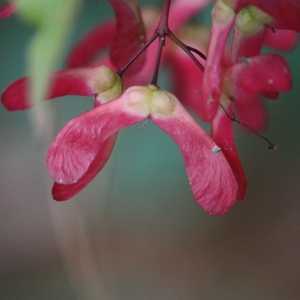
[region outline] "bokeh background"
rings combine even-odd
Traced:
[[[190,192],[181,156],[177,147],[171,139],[149,122],[141,129],[139,124],[121,132],[111,158],[104,169],[85,190],[71,200],[59,203],[51,199],[51,180],[45,168],[45,158],[47,146],[57,133],[68,120],[91,107],[92,99],[76,97],[65,97],[42,104],[47,112],[45,121],[46,131],[43,142],[35,139],[32,112],[8,112],[0,105],[0,299],[99,299],[109,300],[226,299],[252,299],[259,300],[300,299],[300,185],[299,181],[300,159],[300,84],[300,49],[285,54],[293,74],[294,87],[292,91],[281,95],[280,100],[266,102],[269,108],[269,127],[263,134],[278,144],[278,151],[269,151],[265,142],[256,136],[245,133],[240,127],[236,126],[237,145],[249,182],[249,187],[246,199],[237,203],[229,213],[220,217],[209,216],[194,201]],[[0,22],[0,89],[2,90],[13,81],[25,75],[25,57],[26,45],[34,32],[13,16]],[[85,0],[73,34],[67,42],[67,49],[92,26],[101,20],[114,14],[105,1]],[[148,1],[158,4],[162,1]]]

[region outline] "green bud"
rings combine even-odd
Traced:
[[[217,0],[212,11],[212,16],[214,20],[218,23],[225,23],[230,22],[235,15],[234,9],[229,5],[222,0]]]
[[[236,18],[235,24],[239,29],[241,31],[244,33],[249,35],[254,34],[258,32],[264,28],[265,24],[267,24],[272,21],[272,18],[267,14],[258,8],[254,6],[245,6],[238,14]]]
[[[100,103],[104,103],[109,101],[115,99],[121,95],[123,91],[123,87],[122,80],[118,75],[117,73],[113,71],[109,68],[105,66],[101,66],[98,70],[96,76],[97,79],[95,83],[96,87],[96,90],[100,91],[99,92],[97,96],[97,98],[101,99]]]

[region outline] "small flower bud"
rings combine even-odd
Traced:
[[[226,23],[231,21],[235,14],[234,9],[229,5],[223,1],[221,0],[217,0],[215,4],[212,12],[212,16],[214,20],[218,23]]]
[[[118,75],[117,73],[113,71],[109,68],[105,66],[100,66],[102,67],[97,68],[97,73],[95,73],[93,77],[94,83],[94,87],[98,94],[96,98],[105,99],[105,101],[104,102],[100,101],[102,103],[109,101],[116,98],[121,94],[123,89],[122,80]]]

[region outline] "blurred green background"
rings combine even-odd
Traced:
[[[292,91],[281,95],[280,100],[266,102],[269,108],[269,127],[263,134],[278,145],[278,151],[270,151],[262,139],[245,133],[240,127],[236,126],[237,143],[241,159],[249,181],[249,187],[246,199],[237,203],[229,213],[220,217],[209,216],[194,201],[190,192],[181,156],[177,147],[169,137],[149,122],[142,130],[139,124],[121,132],[111,158],[104,169],[85,190],[71,200],[59,203],[51,199],[51,180],[45,168],[45,158],[47,147],[56,134],[68,120],[91,107],[92,99],[76,97],[65,97],[42,104],[47,114],[45,142],[35,141],[31,112],[9,112],[0,106],[0,281],[0,299],[102,299],[107,300],[228,299],[291,299],[300,299],[300,187],[298,174],[300,169],[300,100],[300,49],[284,55],[290,64],[293,75],[294,86]],[[0,21],[0,89],[2,90],[13,81],[25,75],[24,51],[33,31],[13,16]],[[93,25],[113,14],[106,2],[86,0],[66,50]]]

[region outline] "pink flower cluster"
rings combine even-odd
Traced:
[[[69,121],[50,146],[47,157],[47,167],[54,181],[52,193],[55,200],[67,200],[83,189],[103,168],[112,152],[119,130],[149,118],[173,139],[181,151],[193,195],[197,203],[210,214],[221,215],[228,211],[237,200],[245,199],[247,180],[240,162],[234,140],[233,123],[236,114],[241,122],[255,130],[262,130],[265,125],[265,111],[260,97],[277,99],[280,92],[289,91],[292,85],[291,75],[287,64],[281,56],[274,54],[260,54],[262,45],[266,44],[282,50],[289,50],[295,45],[300,27],[300,0],[214,0],[166,0],[161,12],[148,8],[140,8],[132,1],[109,0],[115,12],[115,19],[106,21],[93,28],[73,49],[68,58],[68,68],[52,74],[47,100],[66,95],[94,96],[94,108]],[[21,110],[30,108],[29,89],[29,78],[22,78],[8,86],[1,96],[2,104],[9,110]],[[211,31],[189,22],[198,13],[213,1]],[[158,87],[159,68],[162,64],[171,70],[173,94]],[[211,123],[211,133],[205,132],[187,111],[187,105],[203,120]],[[233,38],[231,44],[228,38],[233,29]]]

